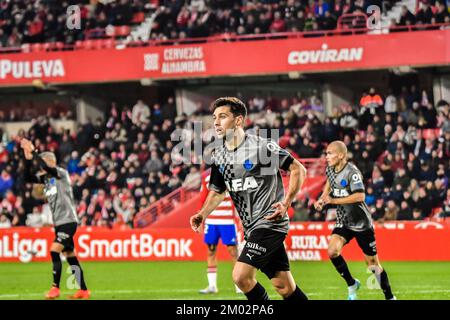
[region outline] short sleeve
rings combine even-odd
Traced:
[[[276,142],[269,140],[266,146],[270,157],[274,156],[275,157],[276,156],[278,161],[278,165],[280,169],[287,171],[294,160],[294,159],[290,153],[286,150],[280,147]]]
[[[351,193],[362,192],[366,191],[363,183],[362,176],[360,172],[356,170],[350,170],[349,183]]]
[[[218,168],[214,163],[211,167],[211,172],[209,184],[208,189],[220,193],[222,193],[226,191],[226,187],[224,179]]]

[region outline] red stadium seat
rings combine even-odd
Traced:
[[[46,42],[48,43],[44,43],[42,46],[43,51],[53,51],[56,46],[55,43],[51,42]]]
[[[39,52],[43,51],[43,44],[39,43],[34,43],[36,44],[31,44],[31,52]]]
[[[422,135],[423,139],[431,139],[433,140],[439,137],[441,130],[441,129],[437,128],[439,129],[423,129],[422,131]]]
[[[102,40],[103,42],[103,48],[110,49],[115,47],[115,40],[113,39],[106,39]]]
[[[129,35],[131,31],[131,28],[128,26],[119,26],[114,28],[114,36],[117,37],[125,37]]]
[[[113,47],[114,46],[114,42],[110,42],[115,40],[113,39],[99,39],[96,41],[95,48],[98,49],[108,49]]]
[[[134,24],[138,24],[142,23],[145,19],[145,15],[144,12],[138,12],[136,13],[135,13],[131,22]]]
[[[84,48],[84,41],[79,40],[75,42],[75,47],[76,49],[80,49]]]
[[[94,40],[89,39],[84,41],[83,42],[83,49],[87,49],[88,50],[93,49],[94,45]]]
[[[27,43],[23,44],[22,44],[21,48],[23,53],[27,53],[31,52],[31,45]]]
[[[56,42],[55,45],[56,49],[59,50],[63,50],[64,48],[64,43],[62,42]]]

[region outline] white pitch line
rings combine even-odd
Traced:
[[[167,289],[161,290],[97,290],[92,290],[92,294],[124,294],[147,293],[192,293],[194,294],[198,292],[195,290],[185,289],[173,290]],[[12,294],[0,294],[0,299],[5,298],[14,298],[25,297],[40,296],[44,296],[45,292],[40,293],[34,293]],[[68,294],[70,293],[62,290],[62,294]],[[237,293],[234,297],[239,296]],[[199,294],[199,298],[203,295]],[[223,299],[223,295],[219,298]]]
[[[170,290],[165,290],[105,290],[93,291],[92,294],[124,294],[147,293],[196,293],[196,290],[183,289],[179,290]],[[421,294],[436,293],[450,293],[450,289],[439,289],[437,290],[395,290],[395,294],[404,294],[417,293]],[[1,294],[0,299],[11,298],[35,297],[44,296],[45,291],[40,293],[34,293],[12,294]],[[230,295],[217,297],[217,299],[234,299],[238,297],[243,297],[237,293],[236,295]],[[371,295],[376,295],[380,294],[380,290],[371,290],[363,293]],[[308,294],[308,296],[319,296],[323,294],[313,292]],[[275,295],[270,295],[271,298],[279,297]],[[69,294],[69,292],[63,292],[63,294]],[[169,299],[172,300],[179,300],[177,299]],[[203,296],[199,294],[199,297]]]

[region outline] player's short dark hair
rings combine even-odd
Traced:
[[[247,115],[247,109],[244,103],[239,99],[235,97],[221,97],[214,101],[213,105],[212,103],[213,110],[215,110],[219,107],[226,106],[230,107],[230,110],[234,117],[241,115],[245,118]]]

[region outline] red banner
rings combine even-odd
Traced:
[[[75,238],[77,255],[83,260],[102,261],[127,261],[140,260],[147,261],[168,260],[191,261],[204,261],[206,257],[206,248],[202,240],[202,235],[196,234],[189,228],[181,229],[158,229],[120,230],[114,231],[101,228],[79,228]],[[424,222],[394,222],[376,226],[376,238],[379,255],[382,260],[425,261],[450,261],[450,223]],[[25,262],[50,260],[49,249],[54,237],[52,228],[12,228],[0,230],[0,262],[9,261],[20,261]],[[320,261],[327,259],[327,248],[330,234],[333,227],[333,223],[293,223],[285,244],[291,261],[302,260]],[[353,240],[343,251],[347,260],[363,260],[363,254]],[[225,246],[220,246],[219,255],[219,260],[229,260]]]
[[[73,83],[139,80],[144,78],[157,79],[241,75],[274,74],[293,72],[321,72],[343,70],[384,68],[403,66],[433,66],[450,64],[450,30],[403,32],[384,35],[363,35],[255,41],[214,42],[199,44],[119,49],[85,50],[36,53],[6,54],[0,56],[0,85],[30,85],[35,78],[50,83]]]

